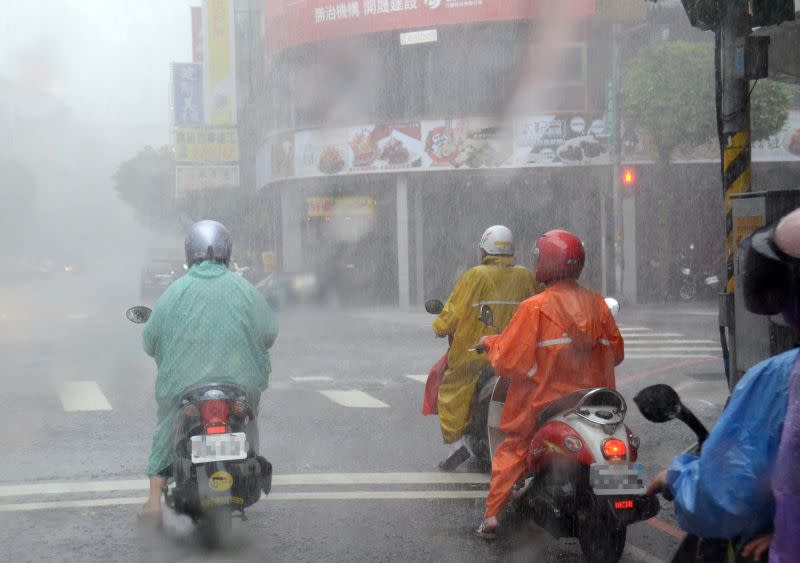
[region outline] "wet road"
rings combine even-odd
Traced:
[[[334,311],[288,310],[281,314],[281,334],[274,349],[271,386],[263,398],[260,419],[262,452],[275,466],[274,494],[248,511],[248,522],[235,522],[236,547],[209,555],[198,548],[189,523],[170,514],[163,534],[139,527],[133,514],[147,490],[143,472],[155,417],[152,395],[155,367],[140,349],[141,328],[124,320],[124,309],[137,294],[135,280],[128,287],[78,276],[19,285],[0,285],[1,424],[5,432],[0,467],[0,537],[5,560],[22,561],[240,561],[431,561],[449,559],[464,561],[581,561],[576,543],[552,540],[543,532],[511,517],[500,541],[488,545],[471,533],[481,514],[486,478],[469,472],[443,476],[435,467],[444,454],[436,419],[419,415],[423,384],[419,379],[444,350],[444,342],[432,337],[428,315],[387,310]],[[706,422],[715,420],[726,398],[713,306],[693,304],[687,307],[624,308],[621,317],[628,358],[618,371],[618,387],[628,400],[645,385],[664,382],[677,386],[686,403]],[[640,458],[651,476],[691,442],[691,434],[678,423],[655,426],[631,410],[626,423],[643,437]],[[655,520],[630,527],[625,561],[665,561],[677,542],[669,505]]]

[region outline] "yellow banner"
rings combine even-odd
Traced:
[[[238,138],[237,129],[232,127],[175,127],[175,157],[177,163],[196,162],[235,162],[239,160],[238,147]]]
[[[374,198],[367,196],[346,196],[344,197],[310,197],[306,199],[308,207],[307,214],[308,217],[348,216],[371,216],[374,212],[374,208],[376,203]]]
[[[236,103],[233,14],[233,0],[208,0],[205,7],[206,55],[205,59],[207,87],[206,94],[206,115],[209,123],[216,125],[232,124],[236,122]]]

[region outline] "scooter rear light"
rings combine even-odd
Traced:
[[[223,424],[227,422],[229,411],[229,406],[227,401],[223,400],[208,400],[200,404],[200,412],[203,423],[208,426],[211,425]]]
[[[579,452],[583,448],[583,444],[581,440],[576,436],[568,435],[564,440],[564,445],[569,452],[575,453]]]
[[[206,426],[206,434],[223,434],[227,432],[227,425],[223,424],[212,425]]]
[[[602,445],[602,453],[607,460],[624,460],[627,454],[627,447],[624,441],[615,438],[611,438],[604,441]]]

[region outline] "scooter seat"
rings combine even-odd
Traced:
[[[542,411],[537,419],[535,430],[537,430],[549,421],[567,410],[575,407],[582,398],[595,389],[584,389],[567,394],[552,402]]]

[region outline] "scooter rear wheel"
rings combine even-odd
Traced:
[[[589,563],[615,563],[621,558],[626,544],[627,530],[625,526],[620,526],[604,499],[600,499],[592,494],[586,506],[578,510],[577,535],[583,553]]]
[[[229,506],[211,508],[199,518],[199,531],[203,544],[209,549],[217,549],[223,545],[232,528],[232,514]]]

